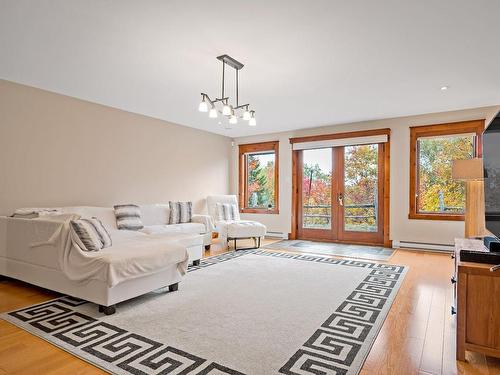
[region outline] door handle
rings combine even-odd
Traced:
[[[344,205],[343,200],[343,195],[344,194],[340,193],[338,195],[338,202],[340,206],[343,206]]]

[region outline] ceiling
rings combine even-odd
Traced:
[[[275,1],[253,0],[170,1],[82,0],[0,0],[0,78],[232,137],[266,133],[351,122],[500,104],[500,51],[498,47],[500,4],[499,0],[352,0]],[[220,96],[221,65],[215,56],[228,54],[246,64],[240,73],[240,102],[250,102],[256,111],[257,127],[253,128],[241,121],[229,130],[197,109],[201,91],[213,97]],[[232,95],[232,73],[226,90]],[[446,92],[439,89],[446,85],[450,87]]]

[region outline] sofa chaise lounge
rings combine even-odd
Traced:
[[[0,217],[0,275],[10,277],[98,304],[100,310],[109,315],[115,312],[114,304],[168,285],[171,291],[177,290],[180,281],[187,269],[188,262],[199,263],[207,237],[211,239],[211,221],[207,216],[195,215],[191,223],[167,225],[168,210],[165,205],[141,205],[141,216],[145,227],[140,231],[117,230],[113,208],[99,207],[67,207],[58,209],[58,214],[32,219]],[[96,217],[101,220],[112,240],[112,246],[96,252],[84,252],[72,242],[69,220],[80,217]]]

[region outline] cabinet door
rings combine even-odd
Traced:
[[[491,276],[471,274],[467,275],[466,324],[466,343],[485,347],[496,350],[500,350],[500,276],[496,276],[496,273],[491,273]]]

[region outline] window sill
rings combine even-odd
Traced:
[[[464,215],[456,214],[457,215],[449,214],[422,214],[410,213],[408,216],[409,219],[415,220],[429,220],[450,221],[462,221],[466,220]]]
[[[279,210],[277,209],[268,209],[246,208],[242,208],[244,209],[240,209],[240,213],[244,213],[261,214],[279,214]]]

